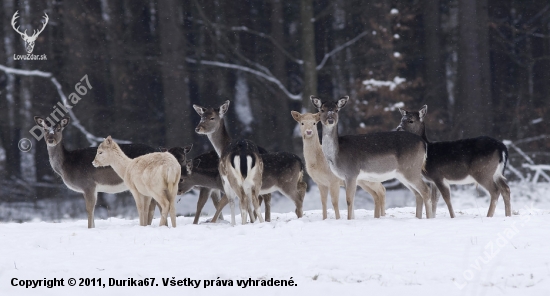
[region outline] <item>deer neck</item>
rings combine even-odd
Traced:
[[[338,137],[338,128],[336,124],[330,127],[323,126],[323,133],[322,150],[329,164],[333,164],[334,163],[339,150]]]
[[[62,141],[55,146],[47,146],[50,164],[51,165],[53,169],[58,175],[63,176],[63,164],[65,160],[66,156],[69,152],[65,148]]]
[[[431,143],[430,142],[427,137],[426,132],[425,124],[423,123],[422,122],[422,127],[420,136],[421,136],[423,140],[427,143]]]
[[[120,177],[123,181],[126,174],[127,168],[132,159],[131,159],[125,155],[119,147],[117,147],[112,155],[112,160],[110,164],[110,165],[113,169]]]
[[[307,138],[303,137],[303,142],[304,158],[306,159],[306,163],[318,163],[320,157],[321,158],[323,162],[325,157],[324,157],[321,145],[319,141],[319,136],[315,131],[311,138]]]
[[[221,157],[221,152],[222,154],[223,149],[229,145],[231,141],[231,138],[228,133],[225,126],[224,120],[222,119],[219,126],[217,130],[207,135],[208,138],[214,147],[215,150],[219,157]]]

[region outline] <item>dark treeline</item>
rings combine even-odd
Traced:
[[[283,150],[301,153],[301,140],[293,136],[296,124],[290,115],[291,110],[313,110],[308,96],[315,94],[327,100],[350,94],[352,107],[345,108],[341,125],[347,134],[395,129],[400,117],[395,107],[417,109],[428,103],[428,129],[431,140],[445,140],[484,135],[515,141],[528,138],[543,139],[536,141],[524,140],[522,148],[547,158],[550,106],[550,3],[546,0],[295,0],[203,0],[45,1],[0,0],[0,64],[12,68],[52,72],[68,96],[82,76],[88,75],[92,88],[72,110],[82,125],[92,135],[167,147],[195,143],[194,155],[212,149],[205,137],[197,136],[193,130],[199,119],[191,105],[215,106],[231,99],[228,123],[232,136],[248,137],[269,150]],[[18,140],[32,137],[28,131],[34,124],[33,115],[47,116],[60,98],[55,87],[48,78],[9,74],[0,70],[0,155],[2,198],[9,199],[15,196],[50,196],[60,192],[46,184],[62,184],[50,167],[44,141],[34,141],[31,152],[19,152]],[[20,16],[16,24],[28,32],[41,27],[44,13],[49,15],[49,23],[37,39],[33,54],[48,56],[46,61],[16,61],[13,56],[26,54],[23,40],[12,27],[11,20],[17,10]],[[73,149],[94,144],[74,126],[64,132],[65,147]],[[39,184],[35,192],[28,184]]]

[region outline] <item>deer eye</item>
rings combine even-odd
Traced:
[[[408,122],[412,124],[414,122],[412,120]]]
[[[210,120],[214,120],[216,118],[213,117],[211,118],[210,119]]]
[[[304,125],[304,123],[300,123],[303,125]]]
[[[99,154],[102,154],[104,152],[99,152]]]

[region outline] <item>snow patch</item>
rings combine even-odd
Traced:
[[[249,92],[248,84],[245,76],[243,72],[238,72],[237,77],[235,88],[235,108],[237,115],[238,119],[244,126],[244,132],[251,132],[252,130],[250,125],[253,121],[253,117],[248,94]]]
[[[394,81],[382,81],[373,79],[365,80],[362,82],[365,86],[367,90],[371,90],[372,91],[380,87],[389,87],[392,92],[397,86],[406,81],[406,80],[407,79],[396,76],[393,80]]]

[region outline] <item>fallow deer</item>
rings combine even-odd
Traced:
[[[316,124],[320,121],[320,113],[312,114],[311,113],[301,114],[296,111],[291,111],[292,116],[299,124],[303,142],[303,150],[307,171],[309,175],[318,186],[320,192],[323,212],[323,219],[327,219],[327,196],[330,191],[332,204],[335,212],[336,219],[340,219],[340,215],[338,203],[339,197],[339,188],[344,185],[343,180],[334,175],[331,171],[322,150],[319,138]],[[378,218],[385,215],[385,198],[386,188],[379,182],[370,182],[358,179],[357,183],[361,188],[373,196],[375,206],[374,217]]]
[[[258,146],[264,165],[261,194],[265,194],[273,192],[277,190],[290,199],[295,203],[296,207],[295,211],[298,218],[302,217],[303,213],[302,207],[307,185],[303,180],[303,163],[299,157],[291,153],[286,152],[270,153],[266,151],[262,148]],[[198,134],[206,134],[218,154],[222,151],[231,143],[231,139],[225,127],[224,117],[229,107],[230,101],[227,101],[218,108],[207,108],[196,105],[192,105],[196,111],[201,117],[201,119],[195,130]],[[220,207],[217,212],[221,211]],[[217,218],[215,214],[214,220]]]
[[[129,188],[135,200],[139,215],[140,225],[146,227],[148,220],[147,215],[152,197],[159,205],[161,212],[160,226],[167,225],[167,218],[169,213],[172,227],[176,227],[175,196],[176,198],[181,172],[181,167],[176,158],[171,154],[167,152],[157,152],[144,155],[132,159],[125,155],[117,143],[109,136],[97,147],[97,153],[92,163],[94,167],[98,167],[111,166],[116,173],[124,180],[124,184]]]
[[[218,208],[220,197],[220,191],[224,188],[215,188],[207,186],[201,186],[200,181],[204,179],[200,173],[192,175],[186,166],[187,160],[187,155],[192,148],[192,145],[184,147],[175,147],[168,149],[161,147],[158,149],[162,152],[169,152],[177,159],[181,166],[181,178],[178,187],[178,195],[184,194],[196,186],[200,188],[199,197],[197,204],[197,209],[193,224],[198,224],[198,222],[202,209],[210,196],[215,208]],[[218,158],[214,151],[212,151],[215,157],[215,163],[208,158],[212,153],[207,153],[200,156],[194,160],[198,163],[202,161],[203,165],[215,165],[214,169],[218,172]],[[155,203],[152,202],[149,216],[152,217],[155,207]]]
[[[231,225],[235,225],[235,217],[234,204],[235,196],[239,197],[242,224],[247,224],[247,214],[250,210],[250,202],[252,202],[255,212],[260,222],[264,222],[259,206],[258,197],[261,189],[263,169],[263,161],[260,155],[257,147],[252,141],[246,140],[241,140],[237,141],[232,141],[228,146],[224,148],[219,160],[219,171],[224,189],[224,192],[228,199],[231,209]],[[254,218],[251,214],[250,219],[253,224]]]
[[[88,228],[95,228],[94,215],[94,211],[97,199],[97,192],[117,193],[129,190],[123,181],[111,167],[106,167],[96,168],[91,164],[97,152],[97,147],[91,147],[70,151],[65,148],[63,142],[63,131],[70,122],[70,117],[63,117],[58,124],[36,116],[34,120],[43,129],[50,162],[52,169],[60,176],[67,187],[72,190],[83,194],[85,200],[88,222]],[[138,144],[123,144],[119,146],[125,154],[132,158],[138,157],[149,153],[158,152],[158,150],[150,146]]]
[[[510,190],[503,175],[508,158],[508,151],[506,146],[498,140],[485,136],[454,141],[438,142],[430,142],[427,137],[424,119],[427,113],[427,105],[424,105],[417,113],[399,109],[402,116],[401,122],[397,129],[399,131],[407,131],[422,137],[428,145],[428,155],[425,170],[425,177],[434,183],[441,193],[447,205],[451,218],[455,217],[450,198],[450,184],[467,184],[476,183],[480,185],[490,194],[491,198],[487,216],[492,218],[500,194],[502,194],[505,205],[505,215],[511,217]],[[438,196],[434,188],[432,194],[432,203],[434,216],[436,211]]]
[[[182,166],[181,180],[178,187],[178,195],[186,193],[194,187],[200,187],[201,189],[197,204],[197,208],[193,223],[197,224],[203,208],[211,192],[216,195],[211,195],[215,208],[221,210],[228,202],[227,197],[224,195],[220,201],[219,196],[219,192],[223,192],[223,186],[219,171],[219,158],[214,150],[207,153],[202,154],[194,158],[191,170],[187,170]],[[265,203],[265,221],[270,221],[270,212],[271,194],[263,194],[258,197],[260,206],[263,200]],[[172,149],[167,150],[173,154],[180,154],[181,158],[181,151],[177,152]],[[210,221],[216,222],[217,216]],[[184,155],[185,159],[188,156]]]
[[[416,218],[422,218],[422,206],[424,202],[427,218],[432,218],[432,207],[428,188],[422,179],[422,172],[426,159],[426,145],[420,136],[409,133],[383,132],[357,135],[338,136],[338,128],[339,112],[347,103],[350,97],[346,96],[341,98],[336,102],[322,102],[319,98],[312,96],[310,98],[313,104],[320,111],[320,121],[323,127],[322,149],[331,170],[336,176],[344,181],[346,189],[346,199],[348,207],[348,219],[353,219],[354,215],[353,206],[357,183],[358,180],[365,180],[371,182],[381,182],[396,178],[416,195]]]

